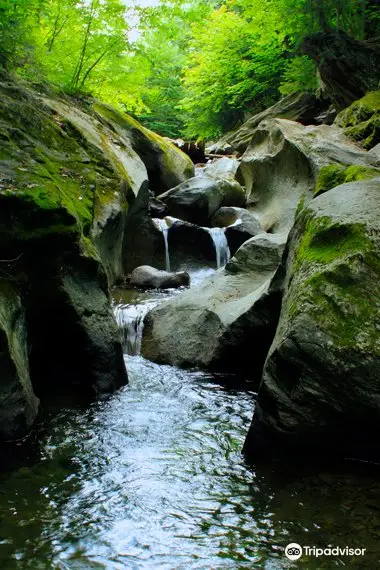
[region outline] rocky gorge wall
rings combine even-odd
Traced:
[[[38,398],[73,389],[87,397],[111,392],[127,382],[120,335],[111,308],[108,288],[139,263],[152,261],[159,236],[148,215],[150,192],[160,193],[184,181],[193,174],[193,166],[188,157],[169,143],[116,110],[92,100],[75,100],[62,96],[47,87],[35,88],[2,72],[0,83],[0,340],[0,440],[7,440],[24,436],[33,423],[38,412]]]

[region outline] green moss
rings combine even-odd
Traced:
[[[318,176],[314,193],[314,197],[315,197],[335,187],[345,183],[361,180],[371,179],[376,177],[380,177],[380,169],[356,165],[352,165],[348,167],[338,164],[331,164],[331,165],[323,167],[320,171]]]
[[[319,218],[310,218],[306,224],[305,230],[298,246],[295,256],[295,263],[293,268],[293,272],[305,263],[318,264],[328,264],[338,258],[358,252],[366,251],[370,247],[371,243],[366,236],[362,225],[358,224],[342,225],[335,222],[326,216]],[[306,212],[306,216],[311,215]]]
[[[355,126],[345,129],[345,134],[356,141],[359,141],[365,149],[369,150],[375,146],[380,142],[380,113],[376,115],[373,115],[370,119]]]
[[[339,113],[335,121],[336,125],[345,129],[345,133],[351,138],[360,142],[365,149],[370,149],[380,142],[380,90],[366,94],[362,99],[354,102],[351,106]]]
[[[319,329],[332,338],[335,345],[355,349],[369,347],[380,354],[380,335],[376,334],[377,328],[376,321],[380,303],[373,294],[373,288],[380,278],[380,258],[373,242],[367,234],[365,225],[358,223],[340,224],[328,217],[314,218],[310,211],[304,211],[298,221],[301,236],[293,254],[292,276],[289,294],[287,298],[287,313],[290,319],[295,319],[298,315],[307,312],[318,325]]]

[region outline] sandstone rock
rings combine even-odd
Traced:
[[[184,271],[178,272],[171,272],[159,270],[153,267],[147,266],[142,266],[135,269],[130,276],[130,285],[142,288],[151,289],[157,289],[178,288],[184,286],[189,286],[190,282],[190,277],[188,273]]]
[[[350,183],[333,189],[315,199],[299,214],[289,242],[289,253],[286,264],[285,292],[279,324],[265,366],[254,419],[245,446],[245,451],[254,458],[272,455],[296,456],[333,454],[345,457],[378,458],[380,454],[376,428],[380,421],[380,298],[378,293],[380,244],[380,179]]]

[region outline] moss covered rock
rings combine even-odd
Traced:
[[[2,334],[3,357],[0,384],[0,436],[7,435],[1,425],[9,420],[8,435],[19,436],[29,428],[36,414],[36,399],[28,383],[29,375],[35,391],[41,399],[48,393],[70,389],[87,393],[109,393],[125,384],[127,379],[119,334],[111,309],[108,287],[135,265],[150,261],[155,249],[155,238],[148,208],[150,183],[163,192],[193,174],[192,162],[179,150],[118,111],[92,100],[76,100],[62,96],[47,88],[39,93],[25,82],[2,73],[0,79],[0,260],[10,260],[0,267],[3,286],[0,291],[0,327]],[[25,315],[23,334],[16,318],[4,310],[19,303],[20,314]],[[17,301],[11,303],[5,293],[10,287]]]
[[[345,183],[376,178],[380,176],[380,169],[371,167],[352,165],[348,167],[337,164],[333,164],[328,166],[322,167],[319,173],[316,184],[314,194],[315,197],[335,187]]]
[[[335,121],[336,125],[345,129],[345,133],[352,139],[361,143],[364,148],[368,150],[380,143],[380,91],[373,91],[368,93],[362,98],[356,101],[350,106],[339,113]]]
[[[286,264],[285,292],[278,329],[266,362],[255,415],[246,443],[246,451],[253,456],[279,454],[330,454],[364,458],[380,456],[377,429],[380,422],[380,300],[378,285],[380,273],[380,178],[342,185],[318,197],[299,213],[288,244],[289,252]]]

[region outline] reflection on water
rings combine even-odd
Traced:
[[[247,466],[240,452],[252,415],[254,395],[238,387],[236,378],[216,376],[153,364],[138,356],[126,356],[131,384],[107,400],[85,408],[68,402],[62,407],[62,402],[46,404],[35,447],[0,475],[0,569],[5,570],[84,570],[95,569],[118,570],[180,570],[259,569],[272,570],[301,567],[314,570],[338,568],[373,569],[380,567],[380,491],[379,470],[373,465],[344,463],[327,467],[306,467],[289,457],[289,465]],[[282,553],[289,541],[316,547],[336,546],[368,549],[365,558],[302,559],[296,563],[289,562]],[[166,300],[172,293],[118,292],[114,296],[120,313]]]
[[[0,568],[5,569],[170,569],[291,568],[296,566],[284,559],[282,552],[288,542],[320,546],[333,545],[367,548],[369,553],[364,560],[331,559],[298,561],[297,566],[314,569],[346,566],[352,568],[377,568],[379,563],[380,505],[380,486],[377,472],[364,465],[339,465],[334,470],[289,468],[277,464],[256,469],[245,464],[240,451],[252,413],[253,395],[239,390],[228,389],[207,374],[186,372],[148,362],[140,357],[127,357],[131,384],[107,401],[94,404],[90,409],[72,408],[47,413],[40,435],[40,460],[28,467],[21,467],[0,477]]]

